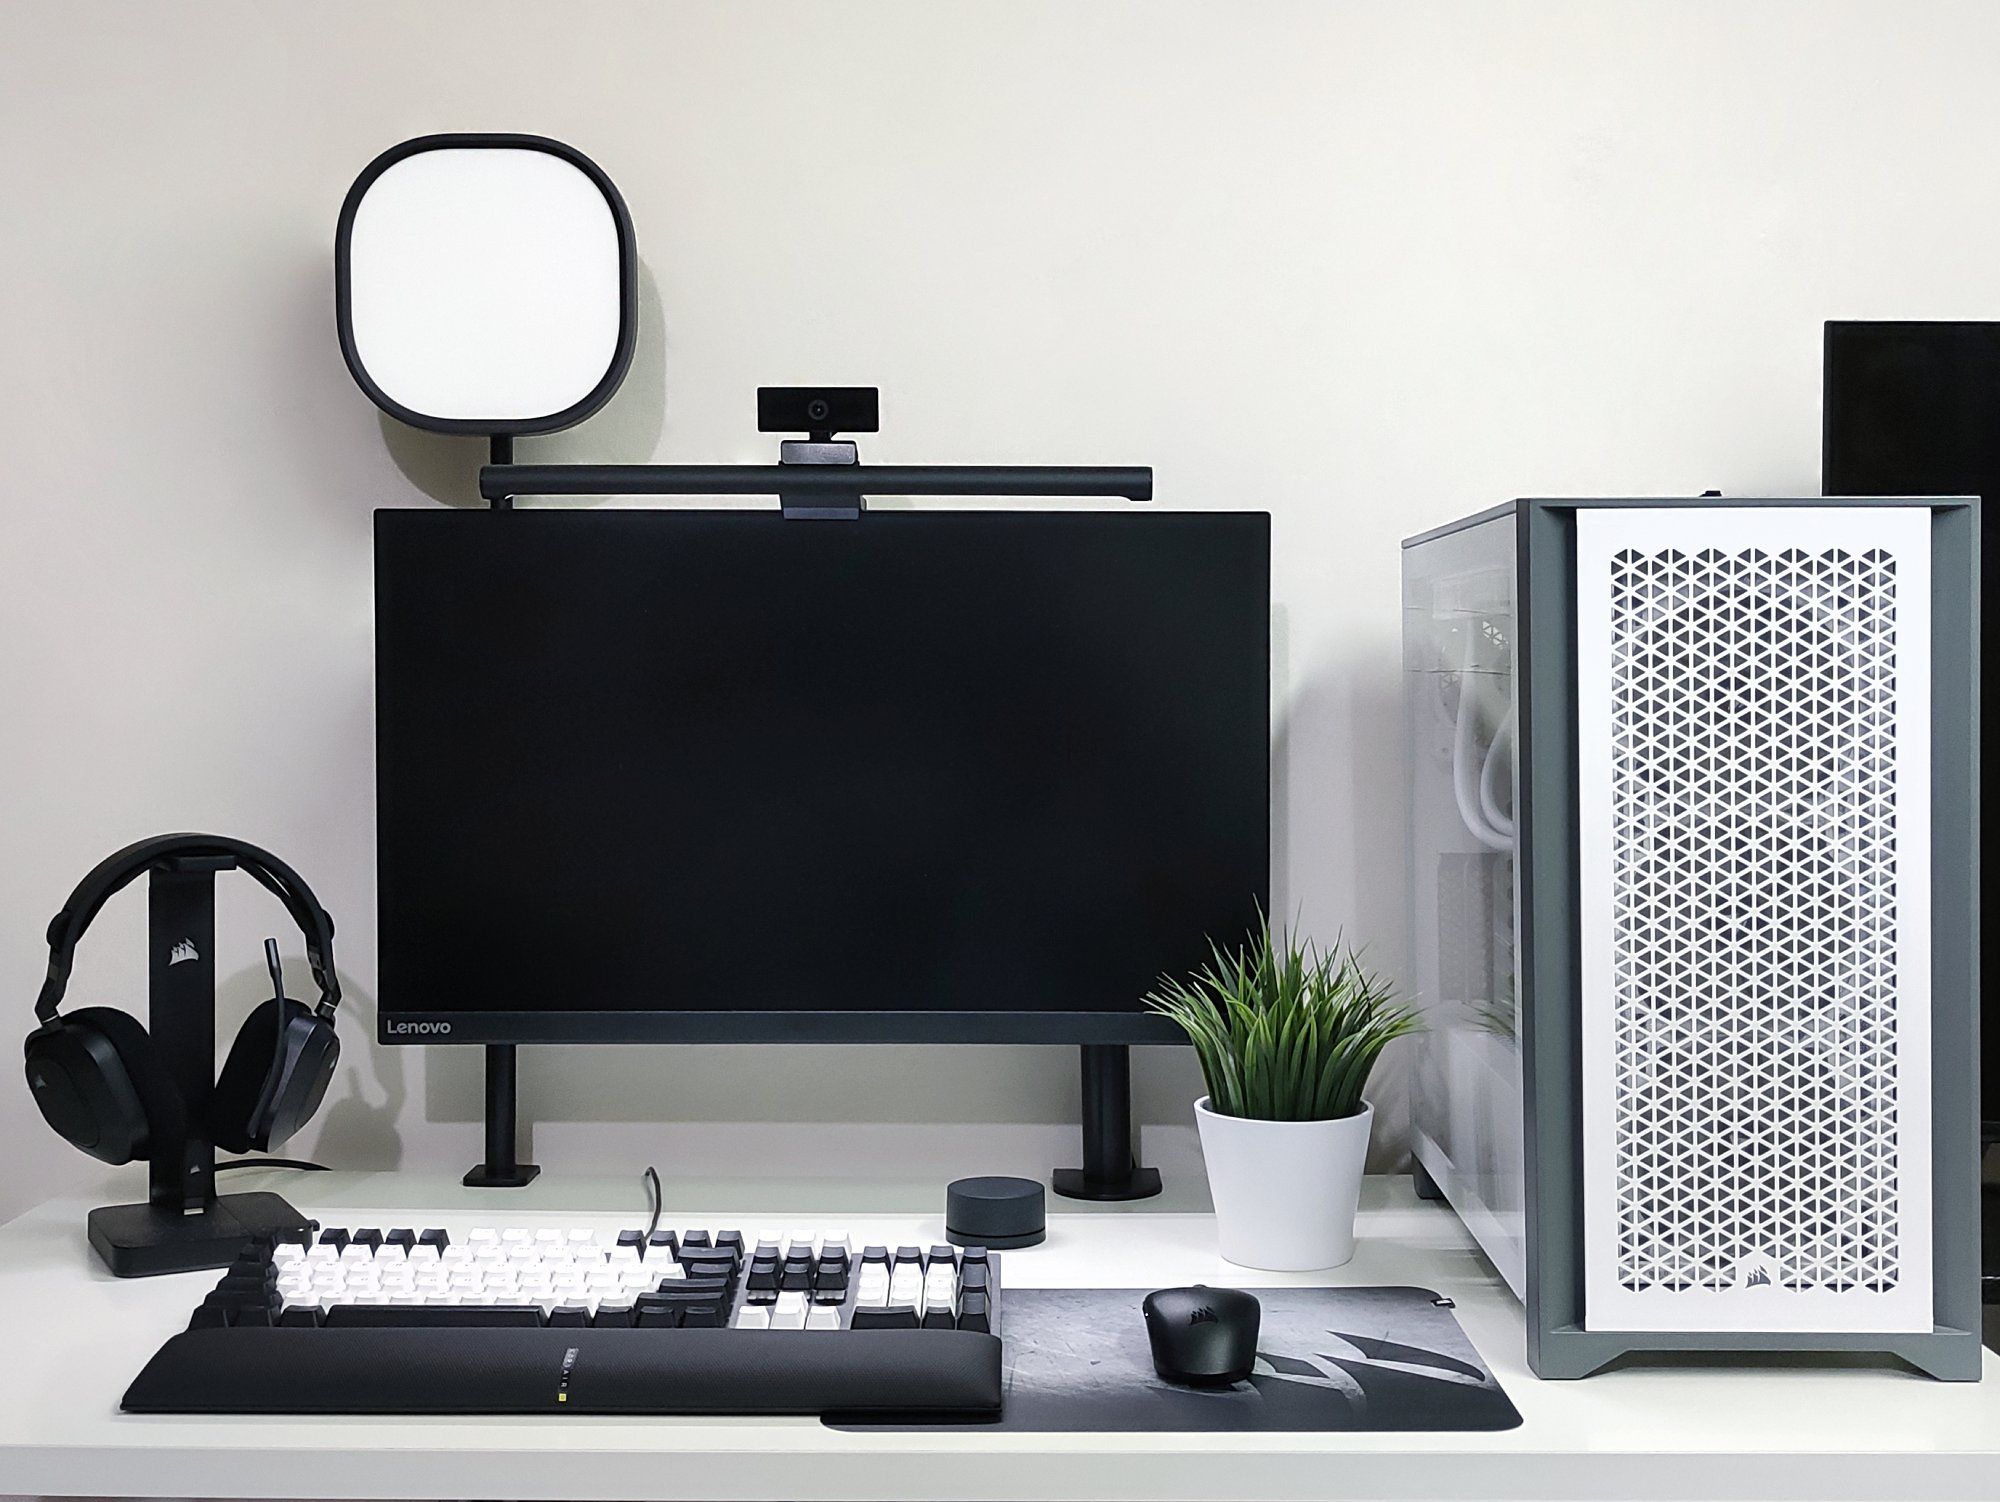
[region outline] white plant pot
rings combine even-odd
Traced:
[[[1365,1102],[1357,1115],[1331,1121],[1283,1122],[1245,1119],[1215,1113],[1205,1095],[1195,1103],[1197,1125],[1216,1215],[1221,1257],[1234,1264],[1263,1270],[1304,1271],[1336,1267],[1349,1261],[1354,1252],[1354,1222],[1373,1118],[1372,1107]]]

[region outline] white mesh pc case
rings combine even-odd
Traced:
[[[1406,682],[1410,685],[1413,961],[1433,1017],[1414,1091],[1419,1182],[1450,1197],[1529,1307],[1531,1362],[1542,1376],[1579,1376],[1626,1352],[1673,1349],[1869,1349],[1898,1355],[1941,1377],[1977,1377],[1976,880],[1970,830],[1975,739],[1975,513],[1966,501],[1703,501],[1525,501],[1411,542],[1405,553]],[[1470,905],[1443,901],[1480,848],[1512,890]],[[1447,957],[1469,947],[1500,956],[1470,999]],[[1478,651],[1466,662],[1466,601],[1476,595]],[[1512,1071],[1492,1043],[1507,1034]]]

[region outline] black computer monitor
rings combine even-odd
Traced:
[[[376,514],[380,1036],[399,1042],[897,1041],[1122,1043],[1179,1038],[1142,1000],[1163,973],[1184,974],[1255,925],[1269,897],[1269,517],[1261,513],[1020,513],[872,511],[854,520],[789,520],[773,512],[652,510],[466,512],[387,510]]]
[[[2000,497],[2000,322],[1839,322],[1825,325],[1822,490],[1827,495],[1973,495],[1981,498],[1981,594],[1987,620],[2000,608],[2000,515],[1985,517],[1983,501]],[[1983,982],[1981,1114],[1984,1140],[2000,1142],[2000,1017],[1989,981]],[[1983,851],[2000,852],[2000,735],[1982,734],[1980,843]],[[2000,962],[2000,878],[1989,874],[1980,887],[1982,976],[1992,976]],[[1982,720],[1988,724],[2000,703],[2000,650],[1988,649],[1982,655]]]

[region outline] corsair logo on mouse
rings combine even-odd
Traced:
[[[1195,1307],[1189,1314],[1188,1321],[1190,1325],[1205,1323],[1217,1323],[1217,1316],[1213,1308],[1204,1305]]]

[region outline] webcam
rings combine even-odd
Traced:
[[[879,427],[878,387],[759,387],[758,392],[758,425],[761,432],[795,433],[806,432],[822,443],[837,433],[875,433]]]

